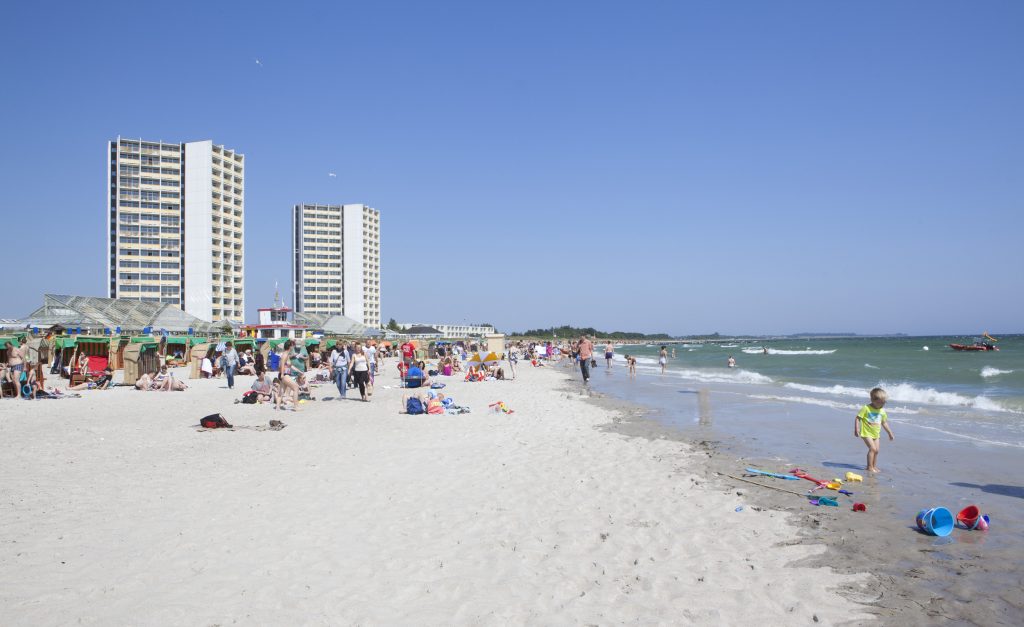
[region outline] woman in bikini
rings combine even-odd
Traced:
[[[283,344],[284,350],[279,361],[279,378],[281,385],[282,393],[276,397],[275,408],[280,409],[286,399],[290,398],[292,401],[292,411],[298,411],[298,401],[299,389],[292,375],[292,349],[294,345],[293,341],[290,339]]]

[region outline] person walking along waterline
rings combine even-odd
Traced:
[[[590,362],[593,357],[593,344],[584,334],[580,340],[578,346],[578,350],[579,362],[584,383],[588,384],[590,376]]]
[[[662,345],[659,354],[659,362],[661,369],[661,374],[665,374],[666,370],[667,361],[668,355],[667,351],[666,346]]]
[[[606,368],[610,370],[612,367],[613,358],[614,354],[614,348],[613,344],[609,341],[605,346],[605,350]]]

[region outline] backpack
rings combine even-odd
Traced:
[[[407,413],[411,415],[420,414],[425,413],[425,409],[420,399],[415,397],[407,399],[406,406]]]
[[[208,429],[225,428],[232,428],[231,424],[227,422],[225,418],[219,414],[214,414],[201,418],[200,423],[201,427]]]
[[[245,404],[256,404],[258,401],[258,396],[257,391],[251,390],[244,393],[240,403]]]

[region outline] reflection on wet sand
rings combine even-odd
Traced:
[[[711,426],[712,422],[712,418],[710,398],[710,393],[708,389],[703,388],[698,391],[699,419],[699,424],[702,426]]]

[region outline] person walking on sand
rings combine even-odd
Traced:
[[[579,341],[578,346],[578,351],[579,363],[584,383],[585,384],[589,383],[590,373],[590,362],[593,357],[593,344],[584,334]]]
[[[666,374],[666,369],[668,354],[666,346],[662,345],[660,349],[659,356],[659,362],[661,369],[661,374]]]
[[[332,374],[334,381],[339,393],[337,400],[342,400],[346,398],[348,369],[348,357],[344,346],[340,344],[336,344],[331,353],[330,358],[330,363],[332,370]]]
[[[883,408],[887,400],[887,394],[884,389],[876,387],[870,391],[870,404],[863,406],[855,418],[854,435],[862,439],[868,448],[866,470],[873,473],[881,472],[877,465],[877,459],[880,447],[880,431],[884,428],[888,435],[890,441],[894,441],[894,435],[888,423],[887,414]]]
[[[605,350],[606,368],[610,370],[612,368],[612,364],[614,353],[614,348],[613,344],[609,341],[605,346]]]
[[[239,355],[231,342],[226,342],[224,351],[221,360],[222,368],[226,376],[228,389],[233,389],[235,373],[239,362]]]

